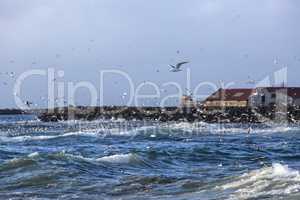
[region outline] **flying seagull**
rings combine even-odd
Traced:
[[[34,104],[33,103],[28,101],[25,101],[25,103],[27,107],[32,107],[30,106]]]
[[[175,65],[177,66],[171,65],[169,66],[173,67],[169,70],[172,72],[178,72],[182,71],[181,66],[185,64],[190,63],[186,61],[185,62],[181,62],[177,64]]]

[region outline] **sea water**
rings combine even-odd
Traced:
[[[162,123],[145,121],[99,120],[90,122],[84,121],[70,121],[54,123],[44,123],[37,120],[35,116],[0,116],[0,199],[173,199],[296,199],[300,199],[300,126],[296,125],[256,124],[216,124],[176,122]],[[251,133],[247,134],[251,125]]]

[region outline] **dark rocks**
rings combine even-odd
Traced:
[[[164,122],[173,121],[184,121],[188,122],[201,121],[209,123],[260,123],[266,120],[273,120],[275,117],[274,111],[266,108],[256,110],[248,108],[238,108],[212,109],[208,110],[192,108],[188,109],[183,109],[175,107],[162,108],[156,107],[121,107],[114,106],[110,107],[85,107],[57,108],[50,111],[49,110],[44,112],[39,115],[39,120],[46,122],[52,122],[77,119],[75,120],[87,120],[89,121],[99,119],[114,119],[137,120],[148,120]],[[300,118],[300,109],[289,109],[287,119],[290,122],[297,122]]]
[[[22,110],[18,109],[1,109],[0,111],[0,115],[15,115],[22,114],[26,114],[26,112]]]

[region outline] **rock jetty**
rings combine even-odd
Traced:
[[[86,107],[80,106],[78,107],[71,107],[57,108],[45,111],[38,115],[38,117],[41,121],[48,122],[53,122],[69,120],[86,120],[90,121],[98,119],[114,119],[137,120],[148,120],[164,122],[173,121],[185,121],[190,122],[201,121],[209,123],[260,123],[277,119],[278,113],[271,109],[231,108],[206,110],[201,108],[188,108],[168,107],[164,108],[156,107],[132,107],[118,106],[96,107]],[[298,122],[300,119],[300,109],[293,108],[288,110],[288,112],[282,115],[282,120],[289,122]]]

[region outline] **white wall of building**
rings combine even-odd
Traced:
[[[269,106],[273,104],[280,105],[296,105],[300,106],[300,99],[294,99],[288,96],[287,91],[286,89],[276,90],[270,92],[267,88],[257,88],[255,94],[250,97],[249,102],[250,106],[256,107],[265,106]]]

